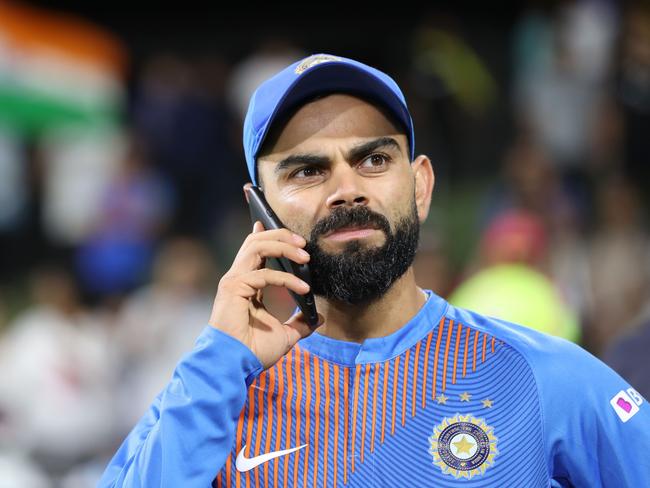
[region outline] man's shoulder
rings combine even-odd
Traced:
[[[555,375],[580,363],[582,371],[605,366],[588,352],[576,344],[565,339],[540,332],[525,326],[450,305],[446,312],[447,318],[468,327],[490,335],[522,356],[536,374],[536,376],[547,374]]]
[[[447,310],[446,316],[450,319],[469,327],[489,334],[508,348],[523,358],[533,376],[545,421],[552,423],[546,428],[561,431],[569,426],[572,421],[585,422],[587,418],[593,427],[595,419],[607,418],[600,423],[611,426],[612,420],[621,409],[611,404],[620,396],[627,398],[631,395],[637,398],[638,394],[624,379],[608,366],[578,345],[564,339],[548,335],[532,329],[495,318],[489,317],[467,310],[451,306]],[[518,361],[512,365],[519,370],[522,362]]]
[[[538,331],[529,327],[486,315],[456,306],[450,304],[446,312],[448,318],[464,325],[492,336],[523,354],[535,354],[539,352],[546,354],[551,354],[555,352],[572,354],[580,351],[587,353],[583,349],[568,340]]]

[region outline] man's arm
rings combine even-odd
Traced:
[[[213,327],[207,327],[198,339],[192,352],[183,358],[176,368],[171,381],[155,400],[149,410],[131,432],[108,465],[99,483],[99,487],[182,486],[208,487],[230,453],[233,443],[236,424],[245,402],[247,387],[264,368],[255,355],[239,341]]]
[[[232,445],[235,426],[245,402],[247,388],[258,373],[274,364],[295,345],[298,340],[312,332],[301,311],[282,323],[265,309],[262,298],[263,289],[269,285],[282,286],[296,293],[305,294],[310,286],[291,273],[263,268],[267,257],[285,257],[299,263],[306,263],[310,256],[300,249],[306,245],[305,239],[285,229],[265,230],[259,220],[242,245],[230,269],[221,278],[209,320],[209,324],[197,341],[194,350],[179,363],[170,382],[124,442],[106,469],[99,486],[184,486],[208,486],[225,461]]]
[[[650,482],[650,457],[646,455],[650,450],[650,406],[631,386],[609,367],[582,349],[565,341],[558,341],[553,350],[538,359],[537,378],[542,400],[542,410],[547,450],[549,454],[551,477],[565,486],[614,487],[628,487],[647,486]]]

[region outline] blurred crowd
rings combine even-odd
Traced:
[[[139,60],[122,79],[124,92],[118,119],[89,128],[52,124],[28,133],[0,123],[0,368],[0,487],[18,486],[71,488],[93,486],[111,454],[169,378],[176,362],[188,351],[207,321],[218,284],[251,227],[241,188],[247,178],[241,145],[241,126],[250,95],[258,83],[285,66],[315,50],[290,38],[266,38],[244,55],[232,59],[215,46],[192,55],[156,51]],[[613,366],[645,396],[650,396],[650,247],[648,214],[650,203],[650,8],[647,3],[618,4],[602,1],[568,1],[519,11],[508,33],[507,50],[485,55],[478,39],[468,34],[462,17],[432,11],[417,21],[399,56],[360,58],[390,73],[404,90],[415,121],[417,151],[431,156],[437,176],[430,219],[424,224],[415,268],[419,284],[459,305],[573,340]],[[271,311],[287,318],[294,306],[287,292],[272,288],[265,296]],[[505,78],[497,73],[494,58],[507,67]],[[355,58],[355,51],[334,53]]]

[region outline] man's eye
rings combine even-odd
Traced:
[[[291,174],[291,178],[308,178],[320,175],[321,173],[321,169],[317,167],[313,166],[308,166],[300,169]]]
[[[390,158],[382,154],[376,153],[368,156],[360,163],[360,167],[367,169],[376,170],[380,170],[385,168],[389,162]]]

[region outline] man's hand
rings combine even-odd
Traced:
[[[232,336],[249,347],[258,358],[265,368],[271,367],[296,344],[298,340],[309,335],[312,331],[301,312],[296,313],[285,324],[279,321],[267,311],[262,302],[263,290],[268,285],[283,286],[298,294],[304,294],[309,291],[309,285],[291,273],[264,268],[266,257],[284,257],[300,264],[309,262],[309,255],[302,249],[306,244],[305,239],[287,229],[265,230],[261,222],[257,221],[242,245],[230,269],[220,280],[209,323],[212,326]],[[320,323],[322,318],[319,313]]]

